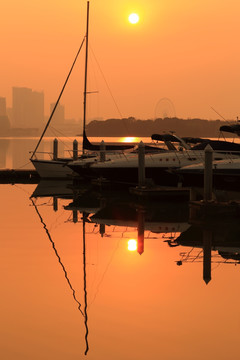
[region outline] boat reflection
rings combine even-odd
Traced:
[[[55,197],[64,199],[64,198],[68,199],[69,198],[71,199],[73,195],[72,185],[72,181],[70,180],[65,180],[57,181],[51,180],[41,179],[31,196],[32,198],[51,197]]]
[[[143,199],[126,191],[103,190],[89,185],[83,185],[74,186],[68,182],[61,182],[61,192],[59,182],[57,186],[48,184],[40,182],[32,197],[38,194],[50,196],[50,188],[54,189],[53,194],[53,209],[57,211],[56,201],[60,198],[72,200],[62,208],[66,211],[72,211],[71,222],[83,222],[83,240],[85,245],[85,224],[89,223],[103,237],[111,237],[117,230],[119,238],[126,238],[128,232],[135,232],[135,236],[130,237],[128,245],[129,251],[137,251],[141,256],[144,252],[146,238],[153,238],[165,241],[171,247],[184,247],[177,264],[203,262],[203,279],[207,285],[212,277],[212,263],[240,264],[240,225],[237,218],[229,216],[227,220],[219,215],[207,221],[203,221],[199,216],[194,223],[188,201],[183,199],[176,201],[164,199]]]
[[[203,262],[203,279],[207,284],[211,279],[211,265],[214,264],[220,265],[221,264],[233,264],[235,265],[240,264],[240,225],[238,219],[233,219],[227,222],[220,221],[209,224],[193,225],[179,235],[176,239],[168,240],[168,244],[173,247],[177,246],[181,246],[185,248],[190,248],[190,250],[180,252],[180,258],[177,262],[177,265],[181,265],[185,263],[190,263]]]

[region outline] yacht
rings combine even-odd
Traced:
[[[172,185],[176,186],[179,182],[179,175],[174,171],[191,164],[203,163],[205,154],[204,149],[210,140],[206,142],[189,149],[175,150],[170,150],[166,152],[150,153],[145,153],[145,177],[152,180],[156,185]],[[70,162],[66,165],[73,171],[86,178],[104,178],[116,182],[121,182],[130,184],[134,184],[138,183],[138,173],[139,161],[137,153],[124,153],[114,157],[109,156],[105,161],[100,161],[94,158],[91,162],[85,163],[80,160]],[[240,144],[235,144],[224,142],[224,150],[222,145],[217,141],[210,144],[213,146],[213,160],[216,161],[234,159],[240,159]]]
[[[213,176],[213,183],[215,187],[229,188],[236,189],[240,189],[240,158],[229,157],[221,160],[213,161],[212,168],[213,168],[212,172]],[[189,166],[183,166],[177,170],[178,175],[181,177],[182,181],[186,186],[190,185],[195,185],[202,186],[204,177],[204,162],[200,162],[202,163],[187,165]]]

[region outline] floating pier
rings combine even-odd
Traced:
[[[0,170],[0,183],[3,184],[13,184],[17,183],[28,184],[37,184],[40,180],[40,178],[36,170],[22,169],[4,169]]]
[[[153,187],[131,187],[129,190],[130,193],[144,198],[159,198],[163,199],[163,198],[178,200],[189,200],[190,198],[191,189],[190,188],[178,187],[165,187],[163,186],[159,187],[155,186]]]

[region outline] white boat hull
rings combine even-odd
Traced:
[[[58,178],[69,178],[73,173],[73,172],[67,165],[68,161],[58,160],[42,160],[34,159],[36,160],[31,160],[32,163],[41,178],[50,178],[54,179]]]

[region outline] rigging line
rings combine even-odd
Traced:
[[[216,262],[216,266],[212,267],[212,271],[216,270],[219,266],[220,268],[221,262],[217,263]],[[210,262],[213,264],[213,261]],[[226,263],[226,261],[222,262],[225,263]]]
[[[58,216],[55,220],[50,226],[50,230],[52,231],[54,229],[58,229],[58,227],[62,224],[61,219],[61,218],[65,215],[63,211],[62,213],[58,215]]]
[[[55,137],[57,137],[59,142],[65,146],[64,152],[68,152],[70,155],[73,150],[73,143],[72,137],[71,139],[69,136],[64,136],[64,134],[62,132],[55,128],[51,126],[50,128]],[[60,138],[55,134],[57,133],[58,133],[65,138],[64,139],[64,140]],[[70,142],[71,144],[72,146],[70,146]],[[55,130],[55,133],[54,132]],[[76,138],[75,139],[76,141]]]
[[[19,189],[25,193],[29,196],[31,196],[30,192],[21,187],[20,185],[15,183],[16,184],[11,184],[14,186],[18,189]]]
[[[231,123],[228,121],[219,113],[211,106],[209,107],[218,115],[226,122],[229,124]]]
[[[100,66],[99,62],[98,62],[96,57],[91,47],[90,48],[90,49],[96,62],[96,63],[103,78],[109,92],[115,105],[118,112],[121,118],[123,118],[123,116],[119,108],[113,95],[106,79]]]
[[[43,206],[51,206],[52,208],[52,204],[50,204],[50,200],[47,202],[45,202],[37,205],[38,207]]]
[[[51,132],[53,136],[55,136],[56,139],[57,137],[59,142],[60,140],[61,144],[69,146],[68,147],[68,149],[66,150],[70,151],[70,148],[72,150],[68,144],[67,144],[66,140],[68,140],[70,142],[72,139],[71,138],[66,136],[66,138],[64,135],[61,131],[57,129],[52,126],[50,126],[49,129]],[[62,140],[60,137],[59,139],[59,134],[60,135],[66,139]],[[58,136],[57,134],[58,132]]]
[[[89,351],[88,338],[88,333],[89,333],[87,321],[88,321],[87,306],[87,298],[86,279],[86,248],[85,229],[85,224],[84,213],[83,215],[83,220],[82,224],[83,234],[83,265],[84,283],[84,301],[85,299],[84,313],[85,321],[84,319],[85,327],[86,330],[85,337],[86,346],[85,353],[83,354],[87,355],[88,349]]]
[[[65,134],[61,131],[60,130],[55,128],[56,127],[51,126],[50,129],[56,132],[57,133],[58,133],[63,137],[70,141],[72,140],[70,136],[65,136]],[[64,141],[60,140],[61,141],[64,143]]]
[[[117,241],[117,245],[113,252],[107,265],[97,286],[97,288],[94,296],[90,304],[89,305],[91,306],[95,300],[99,291],[100,287],[100,286],[102,283],[109,268],[112,262],[116,252],[118,250],[119,246],[121,240],[120,239]]]
[[[21,169],[25,167],[30,164],[32,163],[30,161],[28,162],[23,165],[17,168],[20,169]]]
[[[65,277],[70,288],[72,292],[73,297],[75,301],[78,305],[78,309],[83,316],[85,315],[81,309],[81,303],[77,300],[76,295],[76,293],[72,286],[66,270],[56,249],[54,241],[53,241],[45,223],[44,222],[42,217],[38,210],[38,209],[35,203],[31,197],[30,199],[35,209],[38,216],[39,216],[40,220],[43,225],[44,229],[45,230],[50,241],[53,249],[63,270]]]
[[[35,149],[34,150],[30,159],[32,159],[36,152],[39,146],[46,131],[49,125],[57,107],[69,79],[75,64],[77,60],[79,54],[81,50],[85,40],[85,37],[84,37],[80,46],[80,48],[79,48],[73,63],[66,79],[59,96],[52,111],[48,121],[40,138]]]

